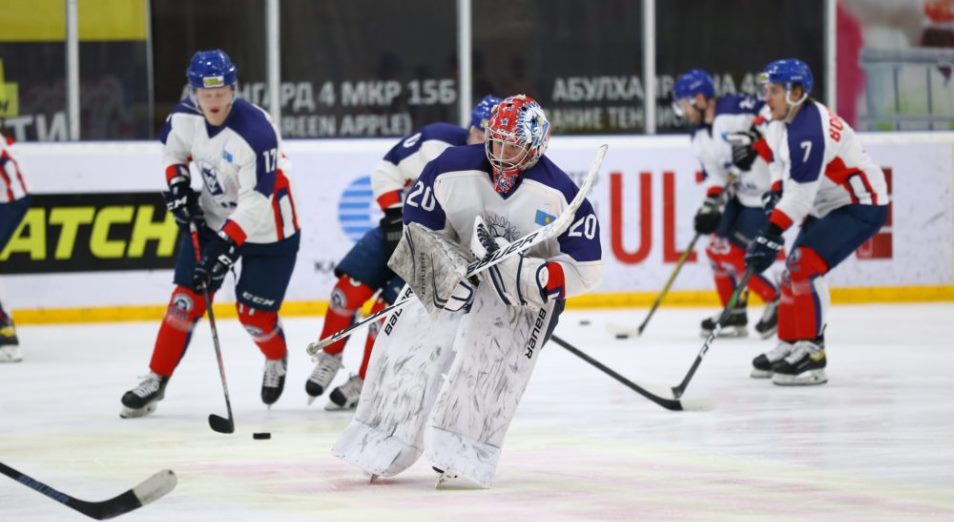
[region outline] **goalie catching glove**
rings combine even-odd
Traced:
[[[495,265],[478,274],[480,283],[492,286],[500,299],[505,305],[543,307],[549,300],[564,297],[562,267],[557,263],[519,253],[505,258]],[[497,249],[505,249],[510,244],[506,239],[499,237],[493,238],[479,215],[475,220],[471,244],[472,251],[479,260],[493,254]]]

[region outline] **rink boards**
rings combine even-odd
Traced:
[[[159,315],[169,295],[177,231],[156,193],[164,188],[159,143],[105,142],[74,144],[18,144],[15,150],[36,200],[25,221],[0,258],[0,270],[7,297],[21,322],[134,319]],[[693,233],[691,220],[703,195],[698,162],[692,157],[686,137],[554,137],[548,155],[577,180],[586,171],[599,144],[608,143],[610,147],[591,198],[600,219],[605,275],[599,294],[575,300],[577,306],[627,306],[647,304],[655,297]],[[891,218],[878,235],[830,275],[835,302],[954,300],[954,133],[864,134],[865,147],[890,178]],[[393,139],[299,140],[284,143],[292,168],[298,222],[303,228],[302,247],[284,308],[287,314],[307,314],[321,312],[334,281],[333,267],[365,230],[375,225],[380,215],[372,196],[368,176],[381,156],[395,143]],[[705,241],[700,241],[674,286],[668,304],[706,304],[716,302],[704,253]],[[224,303],[233,299],[227,284],[218,301]],[[769,272],[776,275],[782,270],[779,262]]]

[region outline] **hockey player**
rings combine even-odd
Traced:
[[[747,132],[761,120],[759,116],[763,103],[749,96],[731,95],[716,97],[713,80],[708,73],[700,69],[692,69],[679,77],[674,86],[674,108],[691,126],[691,147],[702,165],[706,183],[706,196],[694,219],[694,230],[701,235],[711,234],[706,253],[713,271],[717,292],[723,307],[727,305],[745,269],[744,256],[748,244],[766,226],[767,218],[762,208],[762,197],[769,187],[768,152],[764,147],[757,147],[764,153],[761,157],[752,147],[743,150],[753,152],[734,159],[737,164],[733,170],[733,149],[725,138],[730,134]],[[754,330],[764,338],[772,337],[777,327],[778,289],[770,279],[759,275],[749,279],[748,288],[757,293],[766,304],[765,310]],[[747,335],[747,301],[740,298],[720,332],[720,336],[739,337]],[[715,327],[720,313],[701,322],[702,337],[707,336]],[[735,179],[730,181],[730,172],[735,173]]]
[[[175,269],[173,293],[158,333],[149,366],[150,372],[139,385],[123,395],[121,417],[138,417],[152,412],[163,395],[168,381],[187,348],[194,326],[206,311],[205,290],[214,295],[240,256],[243,264],[235,289],[239,319],[265,357],[261,399],[269,406],[282,394],[286,372],[287,348],[278,315],[296,260],[300,236],[287,161],[282,152],[280,135],[264,110],[236,96],[236,67],[222,50],[197,51],[186,71],[192,95],[175,106],[161,132],[166,179],[169,189],[165,194],[167,205],[183,229]],[[198,225],[201,261],[197,263],[188,227],[190,222]],[[197,193],[193,189],[189,163],[201,177],[202,187]]]
[[[24,217],[30,204],[31,197],[25,184],[23,174],[17,162],[12,155],[12,141],[0,134],[0,252],[3,251]],[[0,363],[7,362],[18,362],[22,360],[18,339],[10,312],[0,302]]]
[[[484,139],[484,126],[492,109],[501,99],[488,94],[473,108],[469,129],[447,123],[432,123],[403,138],[390,149],[371,174],[372,188],[378,204],[384,213],[379,226],[367,232],[335,267],[335,275],[339,278],[332,292],[329,307],[325,314],[321,339],[351,325],[363,304],[378,293],[371,313],[377,312],[394,301],[405,282],[388,268],[387,262],[402,236],[403,197],[405,188],[416,181],[425,165],[450,146],[482,143]],[[347,339],[328,346],[316,355],[317,363],[306,384],[309,402],[324,392],[342,367],[342,355]],[[328,409],[351,408],[356,405],[364,380],[371,352],[380,324],[375,322],[369,329],[359,372],[330,392]]]
[[[591,205],[585,200],[565,232],[520,254],[514,254],[479,275],[478,283],[465,279],[458,284],[442,309],[429,305],[437,315],[433,320],[422,293],[401,311],[392,313],[378,338],[354,419],[333,447],[333,453],[373,475],[394,476],[410,466],[425,452],[442,479],[460,477],[489,488],[494,476],[505,434],[542,348],[556,324],[566,297],[587,292],[600,281],[602,268],[598,221]],[[428,164],[404,200],[405,236],[390,262],[397,273],[425,281],[442,280],[447,271],[435,261],[433,273],[420,266],[446,248],[467,251],[467,256],[479,258],[548,223],[562,212],[579,191],[567,175],[544,155],[549,139],[549,124],[539,104],[523,94],[504,99],[494,110],[487,125],[485,145],[453,147]],[[417,235],[417,240],[433,237],[431,244],[409,240]]]
[[[886,220],[888,200],[886,180],[882,171],[864,151],[853,129],[827,107],[810,97],[814,78],[808,66],[797,58],[772,61],[760,76],[764,96],[773,120],[764,133],[766,141],[773,154],[772,172],[773,190],[769,205],[772,209],[768,225],[748,248],[745,263],[759,273],[771,265],[784,243],[782,232],[799,222],[801,228],[791,248],[781,285],[778,335],[780,342],[776,348],[755,358],[751,375],[757,378],[772,377],[774,383],[781,385],[824,384],[827,380],[824,335],[830,298],[825,275],[879,230]]]

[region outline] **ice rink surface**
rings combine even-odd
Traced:
[[[493,489],[435,489],[435,475],[424,458],[402,475],[370,484],[362,473],[330,455],[329,448],[348,421],[351,412],[324,412],[325,397],[306,407],[304,383],[313,366],[303,349],[321,328],[318,317],[285,320],[290,349],[290,373],[282,399],[269,411],[259,402],[262,357],[236,320],[219,323],[237,431],[227,436],[209,430],[207,415],[226,413],[209,331],[203,322],[155,414],[143,419],[120,420],[120,396],[145,373],[158,323],[130,323],[20,327],[25,362],[0,365],[0,461],[73,496],[96,501],[112,497],[165,467],[176,471],[179,486],[165,497],[121,518],[131,521],[301,521],[676,520],[954,520],[954,304],[833,306],[828,333],[828,385],[787,389],[747,377],[751,358],[774,345],[756,338],[716,340],[684,397],[708,405],[700,411],[670,412],[653,404],[551,342],[546,346],[506,441]],[[662,308],[641,338],[618,341],[605,331],[607,323],[638,325],[647,310],[576,311],[565,314],[555,333],[639,384],[666,387],[678,384],[702,345],[696,325],[714,310]],[[0,475],[0,521],[83,520],[83,516]],[[361,347],[353,341],[344,357],[347,368],[357,369]],[[257,431],[271,431],[272,440],[252,440]],[[762,310],[752,307],[750,325]]]

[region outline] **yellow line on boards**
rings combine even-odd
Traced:
[[[122,322],[135,321],[159,321],[164,315],[166,306],[116,306],[108,307],[37,309],[21,309],[12,311],[17,325],[68,323]],[[836,288],[831,290],[833,304],[859,304],[954,301],[954,286],[911,286],[907,287],[865,288]],[[657,296],[657,292],[626,292],[593,294],[569,299],[567,308],[575,310],[649,307]],[[720,306],[716,294],[711,291],[676,291],[666,296],[663,306],[691,307],[706,306]],[[283,304],[281,315],[287,317],[319,316],[325,313],[328,301],[291,301]],[[235,318],[237,313],[233,303],[214,304],[214,310],[217,318]],[[751,303],[757,305],[757,299],[753,296]]]

